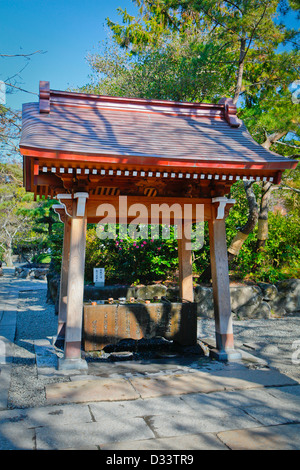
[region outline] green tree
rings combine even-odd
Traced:
[[[21,130],[21,117],[19,112],[15,111],[8,107],[0,104],[0,162],[17,162],[19,157],[18,147],[18,143]]]
[[[239,116],[243,119],[255,140],[266,148],[282,155],[293,157],[299,156],[299,103],[293,99],[292,86],[299,77],[299,53],[296,32],[278,21],[277,14],[298,8],[298,2],[236,0],[232,1],[164,0],[134,0],[139,9],[137,16],[130,16],[126,10],[118,9],[123,20],[122,25],[106,20],[112,31],[114,43],[102,54],[88,57],[94,73],[92,83],[86,87],[85,91],[107,94],[188,101],[205,101],[216,102],[223,96],[231,96],[238,105]],[[289,211],[288,216],[270,213],[273,225],[284,217],[289,217],[289,223],[282,223],[283,228],[300,221],[295,209],[299,203],[299,179],[296,171],[285,172],[280,186],[247,182],[235,184],[231,192],[238,201],[237,205],[230,213],[227,225],[228,244],[232,245],[239,238],[239,245],[235,253],[229,253],[229,258],[240,273],[249,273],[250,259],[253,266],[261,267],[264,257],[267,264],[279,271],[279,265],[284,258],[271,250],[274,233],[271,226],[269,235],[267,228],[269,210],[279,202]],[[195,265],[201,272],[209,263],[207,242],[201,251],[194,254]],[[272,263],[273,255],[280,261],[276,268]],[[237,260],[244,263],[245,270],[238,269]],[[295,241],[286,233],[286,240],[293,241],[297,252]],[[259,230],[255,229],[259,219]],[[268,235],[270,239],[266,245]]]
[[[27,210],[32,207],[32,197],[26,193],[22,185],[22,168],[16,164],[0,164],[0,246],[2,253],[2,257],[8,266],[13,266],[12,257],[14,245],[18,239],[24,238],[27,234],[31,227],[30,217]]]
[[[49,245],[49,235],[51,235],[53,225],[57,221],[57,217],[51,210],[52,201],[48,200],[34,201],[33,193],[27,193],[23,185],[23,172],[21,164],[0,163],[0,258],[4,260],[8,266],[13,266],[13,254],[18,255],[23,259],[31,261],[32,257],[36,256],[47,249]]]
[[[182,37],[189,35],[191,31],[200,39],[204,37],[209,38],[211,43],[219,43],[224,53],[229,52],[233,55],[230,65],[230,75],[235,77],[229,94],[233,96],[233,100],[236,104],[242,90],[244,70],[250,51],[258,55],[267,51],[273,51],[283,42],[295,40],[297,35],[295,31],[275,22],[278,8],[282,2],[275,0],[236,0],[232,1],[214,0],[133,0],[138,7],[138,16],[130,16],[126,10],[118,9],[123,21],[123,26],[107,19],[107,23],[113,32],[114,38],[122,47],[131,48],[132,54],[147,47],[160,45],[163,39],[168,41],[175,35]],[[286,8],[297,8],[293,2],[286,5]]]
[[[296,32],[277,22],[276,12],[298,7],[296,2],[251,2],[246,0],[229,2],[163,0],[154,2],[136,0],[140,12],[137,17],[128,15],[127,11],[119,9],[124,25],[116,24],[107,19],[115,41],[113,47],[115,52],[111,54],[109,48],[103,56],[95,55],[90,57],[90,62],[95,73],[91,91],[110,94],[191,101],[217,101],[223,95],[232,96],[239,106],[239,114],[256,140],[266,148],[287,156],[297,155],[297,134],[299,130],[299,104],[292,99],[291,84],[299,77],[299,55]],[[260,188],[250,182],[243,182],[247,203],[240,218],[238,232],[231,240],[229,251],[229,261],[237,256],[243,244],[259,222],[259,228],[256,250],[264,247],[268,236],[268,214],[275,186],[264,182]],[[289,172],[289,191],[298,191],[297,183],[290,185],[294,172]],[[295,47],[283,52],[277,52],[279,45],[289,44]],[[279,189],[286,188],[285,175]],[[296,137],[290,141],[291,132]]]
[[[182,38],[174,35],[170,41],[154,46],[150,49],[140,50],[134,55],[119,47],[111,38],[106,42],[102,53],[89,55],[87,58],[92,70],[91,83],[79,89],[83,92],[144,98],[149,99],[167,99],[177,101],[216,101],[227,93],[230,81],[224,62],[224,53],[221,46],[216,43],[206,42],[205,37],[200,41],[198,36],[191,33]]]

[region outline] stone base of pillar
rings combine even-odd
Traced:
[[[65,358],[59,358],[58,361],[58,370],[86,370],[88,369],[88,365],[86,361],[84,359],[80,358],[71,358],[73,359]]]
[[[214,349],[210,349],[210,357],[216,360],[220,361],[231,362],[238,361],[242,359],[242,354],[238,350],[232,349],[222,350]]]

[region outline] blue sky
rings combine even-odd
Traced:
[[[0,53],[11,54],[26,54],[41,50],[46,52],[34,55],[27,61],[22,58],[0,58],[0,80],[4,80],[17,73],[28,63],[25,69],[20,73],[19,86],[29,91],[38,93],[39,80],[48,80],[52,89],[64,89],[83,85],[87,83],[90,70],[85,58],[87,53],[99,48],[99,42],[105,39],[107,35],[107,31],[104,18],[108,17],[113,20],[118,20],[117,7],[127,8],[130,13],[135,13],[135,8],[130,0],[29,0],[0,0]],[[6,94],[6,104],[15,109],[20,109],[24,102],[37,101],[37,96],[22,92]]]
[[[121,19],[117,14],[117,7],[126,8],[131,15],[137,10],[130,0],[0,0],[0,53],[11,54],[26,54],[41,50],[45,53],[33,55],[24,70],[20,72],[19,86],[31,92],[38,93],[39,80],[48,80],[52,89],[65,89],[69,87],[76,87],[88,83],[90,70],[85,58],[88,52],[99,49],[99,43],[107,37],[107,30],[105,24],[106,17],[117,21]],[[5,80],[20,71],[27,62],[24,58],[0,58],[0,80]],[[22,92],[18,92],[6,95],[6,103],[14,109],[21,109],[22,103],[37,100],[37,96]],[[294,28],[297,22],[292,21]]]

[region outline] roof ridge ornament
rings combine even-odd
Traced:
[[[219,100],[218,104],[220,105],[224,105],[225,118],[231,127],[239,127],[242,125],[242,121],[237,117],[237,109],[231,98],[228,98],[224,97]]]
[[[50,113],[50,82],[48,81],[40,81],[39,84],[39,109],[40,113]]]

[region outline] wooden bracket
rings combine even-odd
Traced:
[[[59,201],[65,208],[66,214],[70,217],[74,216],[73,215],[73,198],[71,194],[59,194],[56,196]]]
[[[228,204],[231,205],[235,204],[236,201],[233,199],[228,199],[225,197],[215,197],[217,198],[212,198],[212,202],[213,204],[218,203],[218,209],[216,219],[223,219],[225,216],[225,209]]]
[[[68,214],[66,213],[65,206],[64,204],[56,204],[52,205],[52,208],[56,214],[58,214],[60,222],[65,223],[68,218]]]
[[[84,217],[85,213],[85,211],[86,201],[89,196],[89,193],[85,192],[78,192],[74,194],[74,198],[71,194],[59,194],[58,193],[57,198],[61,204],[65,207],[66,214],[71,217],[73,216],[73,203],[74,199],[77,199],[77,202],[76,217]]]

